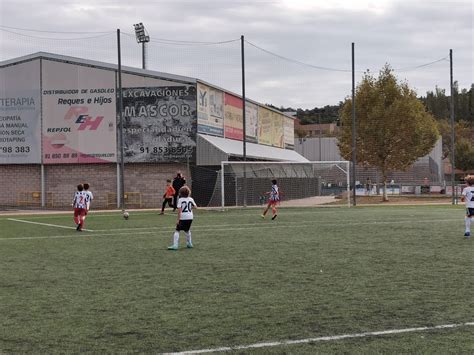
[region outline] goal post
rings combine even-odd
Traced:
[[[350,161],[316,161],[304,162],[242,161],[221,161],[220,184],[221,199],[220,203],[222,208],[229,207],[260,206],[266,203],[266,193],[271,189],[271,180],[276,179],[281,193],[281,204],[287,206],[317,206],[341,205],[350,207]]]

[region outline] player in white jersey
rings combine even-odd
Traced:
[[[261,216],[264,219],[266,214],[271,207],[272,210],[272,220],[274,220],[277,216],[277,205],[280,201],[280,193],[279,189],[277,185],[277,180],[273,179],[272,184],[271,190],[272,191],[265,193],[269,195],[268,203],[266,207]]]
[[[88,210],[89,212],[91,202],[94,198],[93,194],[90,190],[89,192],[89,187],[90,187],[88,183],[85,183],[83,184],[84,190],[88,195],[89,197],[89,199],[87,203],[87,209],[86,214],[87,216]]]
[[[464,236],[469,239],[470,237],[470,230],[472,218],[474,217],[474,175],[468,175],[465,180],[468,186],[464,188],[462,192],[461,201],[465,202],[466,207],[465,226],[465,232]]]
[[[89,195],[85,192],[82,184],[77,185],[77,192],[75,192],[74,198],[72,204],[74,211],[74,221],[77,226],[76,231],[82,231],[84,224],[85,217],[89,200]]]
[[[179,235],[181,230],[185,232],[187,244],[187,248],[193,248],[190,228],[193,220],[193,208],[197,208],[195,201],[190,196],[191,192],[188,186],[184,186],[179,189],[179,198],[177,202],[178,214],[178,219],[175,231],[173,237],[173,245],[167,248],[170,250],[178,250],[179,244]]]

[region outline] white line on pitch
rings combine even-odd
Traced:
[[[154,234],[164,234],[173,233],[174,229],[173,228],[153,227],[146,228],[145,231],[135,231],[141,227],[136,228],[131,228],[100,230],[94,230],[95,233],[90,235],[94,237],[121,236],[128,236]],[[292,227],[291,225],[275,223],[268,224],[256,223],[250,224],[241,224],[238,228],[234,225],[198,226],[200,227],[192,229],[196,232],[214,233],[217,232],[228,231],[230,227],[232,231],[239,230],[250,230],[255,228],[255,225],[259,225],[259,229],[283,229],[286,227]],[[0,238],[0,241],[17,240],[52,239],[67,238],[76,238],[79,236],[77,235],[72,236],[67,235],[63,236],[24,237]],[[366,222],[350,223],[345,225],[352,225],[369,224],[373,225],[386,224],[406,223],[412,221],[384,221],[380,222]],[[424,220],[422,221],[438,222],[457,221],[457,219],[451,219],[441,220]],[[315,225],[311,223],[304,223],[298,222],[298,226],[303,227],[312,227]],[[76,228],[56,225],[44,224],[57,227],[74,229]],[[109,233],[95,234],[98,232],[113,232],[118,231],[114,233]],[[21,222],[38,224],[37,222],[23,221]],[[338,226],[337,224],[330,223],[326,223],[327,225]],[[126,231],[134,231],[133,233]],[[123,234],[118,232],[123,231]]]
[[[317,225],[330,225],[336,227],[341,226],[346,227],[352,225],[368,225],[408,223],[413,222],[412,218],[411,220],[380,221],[351,222],[349,222],[342,224],[337,224],[333,221],[329,222],[317,222]],[[138,230],[143,229],[147,230],[154,229],[162,229],[162,226],[155,227],[142,227],[128,228],[106,229],[96,229],[95,232],[108,231],[115,231]],[[277,227],[282,228],[288,225],[309,226],[314,226],[315,223],[308,224],[300,221],[285,221],[283,226],[281,224]],[[416,222],[458,222],[460,218],[454,219],[433,219],[419,220]],[[260,221],[261,222],[247,223],[239,223],[238,226],[241,227],[245,226],[249,227],[254,226],[258,226],[265,227],[264,222]],[[212,228],[230,228],[235,229],[236,224],[214,224]],[[200,228],[206,229],[210,226],[200,225],[193,225],[193,230],[200,230]],[[276,222],[271,222],[277,225],[278,221]]]
[[[331,336],[326,336],[296,340],[290,340],[270,342],[265,342],[245,345],[233,346],[234,347],[227,346],[223,347],[186,351],[181,352],[165,353],[170,355],[195,354],[217,352],[225,352],[230,351],[252,349],[269,347],[293,345],[325,341],[332,341],[353,338],[387,335],[434,330],[456,328],[468,326],[474,326],[474,322],[465,322],[467,323],[451,324],[411,328],[397,329],[360,333],[346,334]]]
[[[52,227],[62,228],[65,229],[71,229],[75,230],[77,228],[75,227],[65,226],[53,224],[44,223],[18,219],[10,218],[8,218],[8,220],[13,221],[31,224],[47,226]],[[83,229],[83,231],[88,231],[90,232],[94,230],[87,229]]]

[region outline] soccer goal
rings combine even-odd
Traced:
[[[349,173],[350,161],[316,161],[303,163],[299,162],[257,162],[221,161],[220,181],[221,203],[222,208],[233,206],[258,206],[266,204],[268,195],[265,193],[271,190],[271,180],[276,179],[281,193],[281,205],[286,206],[315,206],[342,205],[350,207],[350,188]]]

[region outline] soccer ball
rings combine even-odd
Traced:
[[[123,211],[123,218],[126,220],[128,220],[129,216],[129,214],[126,210],[124,213]]]

